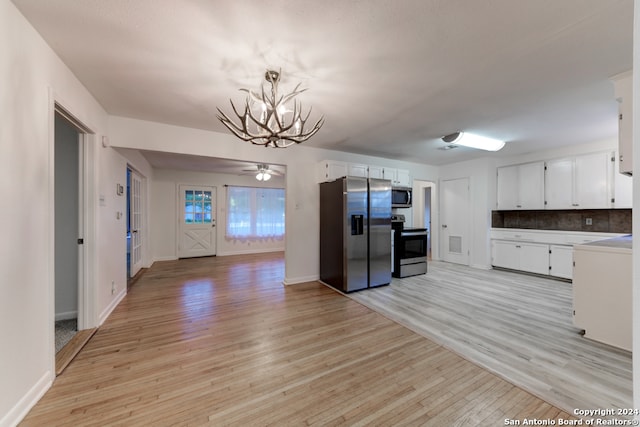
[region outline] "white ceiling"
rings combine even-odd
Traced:
[[[617,107],[609,78],[632,68],[633,0],[350,0],[274,0],[270,1],[160,0],[13,0],[19,9],[110,114],[228,133],[216,117],[216,106],[230,113],[229,98],[239,104],[245,98],[239,88],[259,88],[266,68],[282,69],[281,90],[290,91],[298,82],[310,89],[299,97],[305,109],[313,105],[312,119],[323,114],[327,123],[306,145],[437,165],[484,156],[509,156],[543,149],[616,137],[617,131]],[[460,129],[508,141],[503,151],[491,154],[471,149],[437,150],[445,144],[438,138]]]

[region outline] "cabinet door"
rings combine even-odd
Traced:
[[[396,186],[397,184],[397,169],[391,168],[386,168],[386,166],[383,170],[383,179],[390,180],[392,184],[392,186]]]
[[[618,169],[621,164],[622,163],[616,162],[616,169],[614,172],[614,196],[613,194],[614,201],[613,208],[632,208],[632,182],[633,180],[631,176],[621,174]]]
[[[632,149],[633,144],[632,137],[632,112],[633,114],[632,99],[633,85],[632,72],[626,72],[614,79],[614,88],[616,100],[618,101],[618,111],[619,115],[618,128],[618,149],[619,153],[618,160],[620,163],[620,173],[631,176],[633,168]]]
[[[517,246],[518,246],[515,242],[498,240],[492,240],[492,265],[498,267],[514,269],[519,269],[519,252]]]
[[[383,174],[384,168],[380,166],[378,166],[370,165],[368,174],[369,178],[381,179],[385,179]]]
[[[318,164],[318,182],[322,182],[331,181],[348,175],[348,166],[345,162],[333,161],[323,161]]]
[[[550,245],[549,250],[550,251],[549,258],[550,269],[548,273],[552,276],[564,278],[568,279],[572,279],[573,273],[573,246],[554,245]]]
[[[350,163],[348,166],[348,176],[360,177],[367,178],[368,176],[368,166],[364,164],[360,164]]]
[[[574,203],[578,209],[590,209],[611,208],[611,190],[612,164],[612,154],[608,152],[602,152],[577,156],[575,159],[575,166]]]
[[[540,274],[549,275],[549,246],[545,244],[527,243],[517,243],[517,248],[519,253],[520,263],[520,270]]]
[[[521,208],[518,195],[518,184],[519,166],[507,166],[497,168],[497,210],[513,210]]]
[[[559,159],[546,162],[545,181],[545,191],[546,209],[573,209],[577,208],[573,200],[574,164],[574,159]]]
[[[401,169],[397,169],[396,172],[396,184],[397,186],[406,187],[412,187],[412,182],[410,176],[410,174],[408,170]]]
[[[544,209],[544,162],[537,162],[535,163],[523,164],[518,166],[518,182],[519,208],[524,209]]]

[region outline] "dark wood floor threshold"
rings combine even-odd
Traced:
[[[141,268],[133,277],[129,277],[127,281],[127,291],[129,291],[132,287],[144,274],[147,270],[147,268]]]
[[[60,375],[64,370],[80,351],[94,334],[97,330],[97,328],[78,331],[74,336],[56,355],[56,376]]]

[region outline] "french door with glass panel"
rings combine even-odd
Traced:
[[[142,177],[133,170],[129,169],[129,206],[128,210],[129,220],[129,233],[128,238],[130,239],[128,248],[129,254],[129,276],[134,277],[142,267],[142,243],[143,229],[142,219],[143,215],[142,192]]]
[[[216,224],[215,211],[216,187],[179,185],[179,201],[178,254],[179,258],[206,256],[216,255],[216,237],[215,228]]]

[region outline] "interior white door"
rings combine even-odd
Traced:
[[[469,226],[469,178],[459,178],[461,179],[445,180],[442,183],[442,213],[441,220],[443,248],[443,260],[449,262],[467,265],[469,264]]]
[[[180,196],[179,201],[179,230],[178,257],[183,258],[205,256],[211,256],[216,254],[216,238],[215,227],[216,225],[215,210],[216,191],[215,187],[203,186],[195,186],[179,185]]]
[[[129,196],[130,236],[130,277],[135,276],[142,267],[142,243],[143,227],[142,218],[143,214],[142,195],[142,177],[134,171],[130,169]]]

